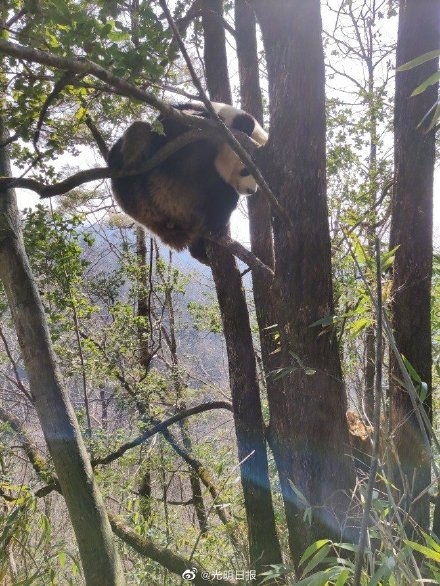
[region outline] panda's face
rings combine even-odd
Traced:
[[[243,195],[251,195],[255,193],[257,189],[257,184],[254,178],[243,164],[235,152],[226,143],[221,145],[217,156],[215,160],[215,167],[220,176],[240,194]]]
[[[242,163],[237,155],[227,144],[223,144],[220,148],[215,163],[216,169],[223,179],[228,183],[241,195],[251,195],[255,193],[257,189],[257,184],[254,178]],[[268,139],[268,134],[261,126],[254,117],[244,111],[229,105],[221,103],[212,102],[213,107],[226,126],[232,129],[239,130],[251,137],[257,147],[264,146]]]
[[[256,181],[247,168],[241,164],[241,167],[238,173],[237,181],[237,185],[236,189],[239,194],[246,195],[251,195],[255,193],[258,186]]]

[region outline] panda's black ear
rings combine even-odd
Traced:
[[[232,128],[241,131],[245,133],[251,137],[253,133],[255,126],[255,122],[254,118],[250,115],[246,113],[241,113],[234,116],[232,123]]]

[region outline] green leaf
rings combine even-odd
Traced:
[[[294,572],[293,567],[283,564],[272,564],[268,567],[272,568],[270,570],[260,573],[259,576],[266,576],[261,582],[262,585],[268,582],[273,582],[273,580],[279,577],[287,575]]]
[[[393,266],[395,258],[395,254],[398,249],[401,245],[396,245],[398,246],[394,247],[390,250],[384,253],[381,258],[381,269],[382,271],[386,271]]]
[[[295,586],[326,586],[329,580],[329,576],[328,572],[324,571],[320,571],[299,581],[295,583]]]
[[[367,318],[362,318],[358,320],[357,320],[350,325],[350,331],[355,335],[361,332],[362,331],[371,324],[371,319]]]
[[[430,76],[423,82],[418,86],[415,88],[411,95],[411,96],[415,96],[420,94],[424,92],[429,86],[433,85],[439,81],[440,79],[440,71],[437,71]]]
[[[440,50],[434,50],[423,54],[416,58],[398,67],[397,71],[401,72],[402,71],[406,71],[418,66],[430,60],[438,58],[440,55]]]
[[[303,554],[299,562],[299,565],[301,565],[314,554],[323,547],[331,543],[331,541],[327,539],[323,539],[315,542],[308,547],[307,548]],[[292,487],[293,489],[293,484]]]
[[[428,386],[426,382],[421,382],[420,386],[419,397],[420,401],[423,402],[424,402],[428,395]]]
[[[63,0],[52,0],[49,4],[53,6],[54,10],[55,17],[55,21],[61,24],[71,24],[72,19],[68,4]]]
[[[340,573],[340,574],[337,581],[336,580],[335,586],[345,586],[347,580],[351,573],[351,570],[347,568]]]
[[[408,540],[403,541],[412,548],[412,549],[421,553],[427,558],[435,561],[440,563],[440,552],[418,543]]]
[[[304,494],[300,491],[300,489],[295,486],[292,481],[289,480],[289,483],[299,502],[304,509],[311,509],[311,506]],[[309,548],[313,546],[313,543],[312,546],[309,546],[306,551],[307,552]],[[303,554],[303,558],[304,556],[306,554]],[[320,542],[315,542],[318,543]],[[300,563],[301,565],[301,560]]]
[[[401,355],[402,359],[404,363],[405,367],[413,380],[417,383],[421,384],[423,382],[422,381],[419,375],[409,361],[408,361],[404,355]]]
[[[434,104],[433,105],[425,115],[423,118],[417,126],[418,128],[422,126],[427,119],[431,114],[434,110],[434,112],[432,115],[431,121],[428,127],[426,128],[425,133],[429,132],[435,127],[437,123],[440,118],[440,102]]]
[[[428,534],[422,531],[422,534],[428,546],[429,546],[436,551],[440,553],[440,543],[435,539]]]
[[[331,545],[326,544],[322,547],[310,560],[306,567],[305,567],[303,571],[303,575],[307,575],[317,566],[326,559],[331,549]]]
[[[325,317],[314,322],[309,326],[310,328],[314,327],[319,326],[325,327],[334,323],[335,319],[335,315],[329,315]]]
[[[125,32],[113,31],[111,31],[108,35],[108,37],[111,41],[116,42],[125,41],[130,39],[130,34]]]

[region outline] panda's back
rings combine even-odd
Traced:
[[[138,175],[112,179],[112,188],[118,202],[124,211],[138,222],[160,236],[165,243],[179,250],[183,249],[204,232],[220,230],[227,222],[238,201],[238,193],[220,177],[215,168],[218,146],[209,140],[201,139],[181,148],[152,170]],[[171,139],[169,129],[166,136],[153,134],[149,150],[143,149],[141,158],[137,162],[137,166],[142,166]]]

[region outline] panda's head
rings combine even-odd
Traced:
[[[230,146],[225,143],[220,146],[218,155],[215,161],[215,166],[217,171],[225,181],[231,185],[239,194],[246,195],[251,195],[255,193],[257,188],[257,184],[254,178],[240,160],[236,153],[232,150]],[[254,142],[257,147],[264,146],[268,139],[268,134],[261,126],[253,116],[242,110],[226,104],[213,102],[212,104],[217,114],[228,128],[241,131],[247,134]]]
[[[237,155],[227,143],[223,143],[219,148],[214,164],[217,171],[224,181],[225,181],[235,189],[240,195],[251,195],[255,193],[257,188],[257,184],[254,178],[243,164]]]

